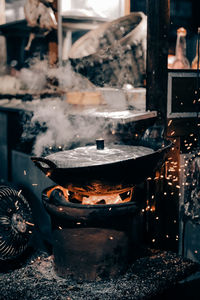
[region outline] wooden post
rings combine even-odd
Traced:
[[[148,18],[147,41],[147,101],[146,106],[147,110],[156,110],[158,113],[158,119],[160,123],[165,125],[167,108],[167,88],[168,72],[167,68],[168,46],[168,36],[170,16],[170,0],[147,0],[147,14]]]
[[[130,14],[130,0],[125,0],[124,3],[124,15],[126,15]]]
[[[4,24],[6,22],[5,13],[5,0],[0,0],[0,25]]]
[[[4,36],[0,36],[0,73],[5,71],[5,68],[4,68],[6,65],[7,57],[6,44],[6,40]],[[5,13],[5,0],[0,0],[0,25],[5,24],[6,20]]]
[[[48,49],[49,47],[49,62],[50,66],[55,66],[58,62],[58,39],[57,32],[53,31],[51,35],[50,33],[50,39]],[[58,5],[58,1],[60,0],[54,0],[53,4],[53,8],[57,11]],[[56,12],[55,17],[56,15],[56,19],[58,22],[58,16]]]

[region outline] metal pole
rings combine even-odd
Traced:
[[[170,0],[147,0],[147,14],[148,18],[147,35],[147,99],[146,106],[147,110],[156,110],[158,113],[158,120],[161,124],[165,125],[167,108],[167,88],[168,72],[167,68],[168,46],[168,36],[170,17]]]

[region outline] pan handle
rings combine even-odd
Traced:
[[[49,171],[50,170],[57,168],[57,166],[51,161],[45,158],[39,157],[31,157],[31,159],[37,167],[45,173]],[[44,167],[43,164],[47,165],[47,167]]]

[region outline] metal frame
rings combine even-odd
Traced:
[[[172,112],[172,79],[176,77],[184,78],[189,77],[193,78],[197,77],[197,73],[195,71],[191,71],[191,69],[189,72],[183,70],[179,72],[169,72],[168,75],[168,84],[167,103],[167,117],[170,118],[183,118],[196,117],[198,116],[197,112]]]

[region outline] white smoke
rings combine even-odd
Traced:
[[[107,121],[103,118],[93,117],[89,114],[80,114],[72,111],[70,107],[65,101],[58,98],[42,100],[33,108],[33,115],[29,123],[24,125],[23,139],[29,139],[29,134],[37,125],[42,129],[35,136],[35,142],[33,148],[33,155],[40,156],[46,153],[52,149],[56,151],[68,149],[74,146],[82,146],[88,144],[94,144],[97,138],[112,139],[109,133],[110,127],[114,128],[111,121]]]
[[[20,71],[18,76],[22,83],[23,88],[30,91],[42,91],[46,89],[63,91],[68,89],[73,90],[91,90],[96,87],[86,78],[79,74],[74,72],[72,68],[70,63],[68,62],[65,66],[61,67],[50,68],[47,59],[41,61],[37,56],[29,61],[29,68],[22,68]]]
[[[60,91],[63,95],[63,99],[59,98],[52,98],[40,100],[33,100],[30,108],[33,113],[32,117],[24,123],[24,131],[22,137],[24,141],[34,139],[34,143],[32,151],[34,155],[39,156],[47,154],[53,151],[63,150],[78,146],[83,146],[89,144],[94,144],[96,139],[103,138],[110,142],[116,138],[110,133],[116,131],[116,126],[111,119],[105,117],[101,111],[95,114],[95,108],[88,113],[89,109],[75,108],[66,102],[66,93],[69,91],[100,91],[88,79],[74,72],[69,62],[65,66],[58,68],[49,68],[48,64],[46,60],[41,62],[36,57],[30,64],[30,68],[21,71],[21,78],[30,89],[43,90],[48,84],[48,82],[56,81],[55,91]],[[124,94],[124,91],[110,88],[103,88],[101,91],[102,96],[106,103],[104,110],[115,109],[122,112],[127,109],[127,100]]]

